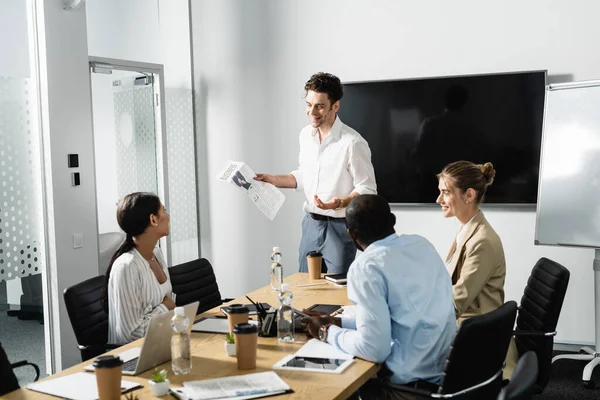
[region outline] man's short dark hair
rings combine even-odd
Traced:
[[[346,225],[349,230],[356,238],[364,244],[369,244],[375,241],[385,238],[394,232],[395,216],[391,211],[389,204],[382,196],[371,194],[367,195],[360,195],[354,198],[346,209]]]
[[[329,73],[320,72],[311,76],[311,77],[306,83],[304,88],[306,92],[311,90],[318,93],[326,93],[332,105],[343,97],[343,87],[339,78]]]

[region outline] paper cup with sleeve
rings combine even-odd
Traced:
[[[248,323],[249,317],[249,310],[246,306],[239,304],[233,304],[223,308],[227,314],[229,325],[229,332],[232,332],[235,325],[239,323]]]
[[[233,331],[235,337],[235,341],[237,361],[238,369],[252,369],[256,368],[257,345],[258,335],[258,329],[256,325],[245,323],[235,324]]]
[[[110,355],[97,357],[93,364],[95,371],[99,397],[99,400],[107,400],[120,399],[121,395],[121,378],[123,361],[119,357]]]
[[[318,251],[311,251],[307,253],[307,259],[309,278],[311,280],[317,280],[321,279],[322,257],[322,253]]]

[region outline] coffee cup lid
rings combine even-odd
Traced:
[[[307,253],[307,257],[322,257],[322,253],[318,251],[311,251]]]
[[[96,358],[93,364],[94,368],[110,368],[117,367],[123,365],[123,362],[120,357],[116,356],[108,355],[110,356],[101,356]]]
[[[234,334],[251,334],[256,333],[258,332],[258,328],[256,325],[247,323],[239,323],[234,326],[233,331]]]
[[[249,313],[249,308],[241,304],[231,304],[225,308],[225,311],[229,314],[242,314]]]

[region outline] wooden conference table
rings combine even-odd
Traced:
[[[236,358],[227,356],[224,346],[224,335],[192,332],[191,336],[192,358],[193,368],[189,375],[173,375],[170,368],[170,361],[158,368],[167,368],[172,387],[181,386],[184,381],[199,380],[238,375],[272,370],[272,366],[287,355],[295,353],[307,340],[305,334],[297,334],[295,343],[279,343],[277,338],[258,338],[257,368],[252,370],[238,370]],[[330,374],[276,370],[277,374],[294,390],[292,394],[277,396],[277,399],[346,399],[379,371],[379,365],[356,358],[354,363],[341,374]],[[294,295],[293,306],[298,309],[307,308],[314,304],[349,304],[346,288],[329,284],[299,288],[298,284],[310,283],[307,273],[297,273],[285,279]],[[124,375],[124,379],[139,382],[144,387],[133,392],[140,400],[153,398],[147,384],[153,370],[149,370],[135,377]],[[265,302],[275,307],[280,305],[276,295],[269,285],[247,295],[254,301]],[[23,388],[5,396],[6,399],[50,399],[54,397]],[[88,360],[44,379],[49,379],[82,371],[85,366],[93,360]],[[116,354],[135,346],[141,346],[143,338],[108,353]],[[197,316],[222,315],[218,307]],[[249,304],[248,300],[243,296],[236,299],[231,303]],[[169,395],[163,398],[173,398]]]

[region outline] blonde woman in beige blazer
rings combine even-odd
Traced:
[[[456,217],[462,225],[446,258],[446,265],[452,280],[454,306],[458,325],[468,318],[490,312],[504,304],[504,287],[506,272],[506,263],[501,239],[488,222],[479,207],[484,197],[487,187],[493,183],[495,172],[494,166],[490,162],[480,165],[465,161],[459,161],[447,165],[438,176],[440,193],[436,202],[441,206],[444,217]],[[509,350],[504,376],[509,378],[518,357],[513,341]]]

